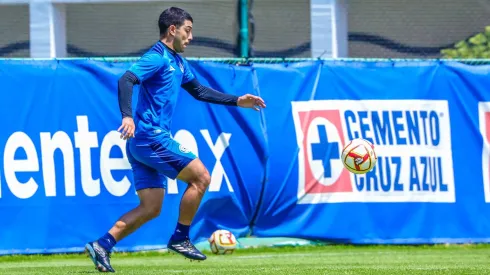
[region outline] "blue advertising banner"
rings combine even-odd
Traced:
[[[117,131],[121,118],[117,101],[117,80],[131,64],[97,62],[85,60],[69,61],[0,61],[0,78],[7,80],[1,85],[0,116],[6,121],[0,134],[0,154],[2,161],[0,172],[0,209],[2,216],[0,223],[0,254],[80,251],[85,243],[103,235],[120,216],[138,205],[138,198],[132,183],[132,176],[125,150],[125,144]],[[172,127],[172,135],[202,159],[212,176],[211,183],[195,219],[190,238],[200,240],[209,237],[214,230],[224,227],[238,236],[246,235],[258,201],[265,172],[263,166],[266,149],[260,114],[253,111],[198,102],[184,91],[180,95]],[[183,182],[169,180],[161,215],[118,244],[117,250],[132,250],[164,247],[176,226],[180,199],[186,186]],[[202,83],[232,93],[254,93],[250,68],[237,68],[233,71],[210,64],[203,64],[195,73]],[[206,74],[211,71],[212,77],[202,78],[201,70]],[[137,105],[137,87],[132,102]]]
[[[200,157],[210,172],[212,180],[191,229],[191,239],[203,242],[215,229],[228,229],[239,238],[250,233],[259,237],[278,236],[307,238],[353,243],[397,243],[490,242],[490,96],[488,92],[490,67],[465,65],[457,62],[429,61],[388,61],[374,62],[318,60],[283,64],[254,64],[242,66],[200,61],[189,62],[201,83],[219,90],[238,95],[250,93],[262,96],[268,107],[261,112],[198,102],[182,89],[171,128],[173,136]],[[125,142],[119,138],[120,115],[117,100],[117,80],[132,63],[128,62],[81,60],[0,60],[0,76],[3,81],[0,92],[0,115],[5,122],[0,133],[0,229],[0,254],[81,251],[85,242],[101,237],[123,213],[139,204],[125,150]],[[118,244],[117,250],[133,250],[163,248],[174,229],[185,184],[178,181],[169,181],[161,215]],[[378,161],[373,171],[363,175],[350,174],[342,165],[340,152],[347,142],[359,136],[375,144]],[[137,104],[137,87],[132,102]]]
[[[282,121],[269,118],[276,117],[279,106],[266,109],[268,139],[284,142],[269,142],[270,161],[269,184],[265,185],[263,200],[253,232],[259,236],[291,236],[354,243],[423,243],[490,242],[490,220],[488,200],[488,152],[482,149],[482,129],[479,125],[479,116],[487,118],[482,113],[490,110],[483,101],[490,99],[486,89],[490,84],[488,66],[473,67],[450,62],[345,62],[338,61],[288,65],[286,72],[283,65],[255,65],[260,88],[264,91],[271,91],[276,85],[268,80],[280,77],[289,89],[283,96],[281,114]],[[376,145],[378,163],[372,171],[364,175],[353,175],[343,168],[339,153],[349,140],[361,137]],[[276,96],[265,92],[265,100],[270,103]],[[483,148],[489,148],[486,140]]]

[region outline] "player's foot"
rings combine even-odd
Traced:
[[[90,242],[85,245],[85,251],[91,259],[93,262],[97,270],[101,272],[115,272],[110,263],[110,255],[111,253],[107,251],[96,242]]]
[[[207,257],[202,253],[191,243],[189,239],[187,239],[176,241],[171,239],[167,245],[168,249],[185,257],[192,260],[201,261],[205,260]]]

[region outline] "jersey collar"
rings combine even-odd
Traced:
[[[174,52],[174,50],[170,48],[165,44],[161,41],[159,40],[158,42],[166,48],[166,50],[167,50],[172,54],[174,55],[177,54],[175,50]]]

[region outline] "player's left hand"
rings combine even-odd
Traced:
[[[120,138],[124,140],[129,140],[129,139],[134,137],[135,128],[135,124],[134,123],[133,118],[129,117],[124,117],[121,125],[118,129],[118,132],[121,132],[121,134]]]
[[[257,111],[259,111],[259,107],[261,108],[265,108],[266,106],[264,100],[260,97],[249,94],[246,94],[238,98],[238,100],[237,105],[244,108],[252,108]]]

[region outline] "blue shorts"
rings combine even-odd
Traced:
[[[196,158],[195,155],[169,136],[161,138],[133,138],[128,141],[126,148],[127,156],[132,168],[134,179],[135,189],[138,190],[149,188],[167,188],[167,178],[175,179],[178,175],[190,162]]]

